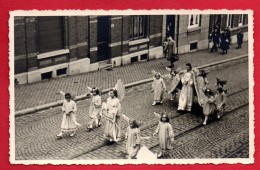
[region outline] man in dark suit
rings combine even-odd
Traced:
[[[219,35],[216,27],[213,32],[211,37],[213,42],[213,45],[211,49],[211,53],[215,51],[218,51],[219,39]]]
[[[237,45],[238,43],[237,49],[241,48],[243,41],[243,34],[240,29],[239,32],[237,34]]]

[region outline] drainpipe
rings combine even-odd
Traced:
[[[179,52],[178,54],[179,43],[179,25],[180,15],[177,15],[177,36],[176,41],[177,53],[178,56]]]
[[[28,17],[24,17],[25,29],[25,47],[26,59],[27,69],[27,73],[29,72],[28,56],[28,51],[27,47],[28,49],[27,40],[27,27],[26,18]],[[27,84],[29,84],[29,81],[28,74],[27,75]]]
[[[121,31],[121,66],[123,66],[123,44],[124,46],[123,42],[124,38],[123,40],[123,32],[124,34],[123,27],[124,26],[123,23],[124,17],[122,14],[122,18]]]

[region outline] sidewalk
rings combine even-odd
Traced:
[[[152,69],[159,72],[163,74],[167,73],[165,67],[171,64],[164,58],[161,59],[153,60],[146,62],[139,63],[132,65],[128,65],[114,68],[110,71],[105,70],[81,74],[48,80],[30,84],[20,85],[15,86],[15,109],[16,111],[49,103],[57,101],[61,99],[59,92],[61,90],[65,92],[70,92],[76,94],[77,96],[86,93],[87,86],[96,86],[102,89],[112,88],[116,83],[118,79],[122,79],[124,82],[126,84],[138,81],[152,77],[151,72]],[[245,42],[242,49],[235,49],[236,45],[234,44],[225,56],[218,53],[209,53],[209,50],[205,50],[192,53],[187,53],[179,56],[180,60],[175,64],[175,68],[182,67],[182,69],[185,69],[185,64],[189,62],[194,67],[211,63],[227,59],[234,58],[238,56],[248,54],[248,44],[249,43]]]

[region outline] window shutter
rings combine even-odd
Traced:
[[[233,16],[232,14],[233,22],[233,27],[231,28],[238,27],[239,19],[239,14],[234,14]]]
[[[201,28],[201,25],[202,15],[198,15],[199,19],[199,25]]]
[[[39,48],[39,52],[41,53],[53,51],[63,49],[64,47],[64,41],[63,22],[63,17],[38,17],[38,24]]]
[[[222,15],[221,24],[221,30],[225,30],[227,21],[227,15]]]
[[[243,25],[247,25],[248,23],[248,14],[244,14],[243,16],[244,17],[243,24]]]
[[[133,16],[129,17],[129,38],[132,39],[133,39]]]

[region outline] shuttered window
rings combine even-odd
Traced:
[[[130,25],[129,23],[130,27],[130,38],[131,40],[135,39],[144,38],[146,35],[146,16],[141,15],[137,15],[135,16],[131,16]]]
[[[58,50],[63,49],[64,47],[64,43],[63,24],[63,17],[57,17],[49,16],[47,17],[38,17],[38,36],[39,48],[39,52],[42,53]]]

